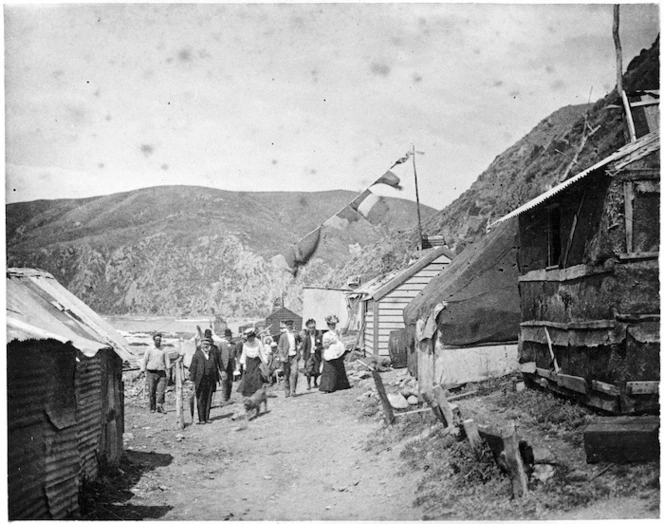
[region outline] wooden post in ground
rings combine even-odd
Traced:
[[[512,484],[513,497],[518,498],[524,496],[528,491],[528,481],[520,451],[519,450],[519,443],[515,426],[512,422],[503,437],[504,447],[505,461],[507,465]]]
[[[482,445],[481,437],[480,437],[477,426],[473,419],[468,419],[463,421],[463,425],[465,433],[471,447],[475,453],[476,457],[480,458],[479,457],[481,453]]]
[[[454,427],[454,416],[453,411],[447,399],[444,391],[440,385],[438,385],[433,388],[432,392],[443,414],[445,426],[448,427]]]
[[[184,372],[182,359],[178,358],[175,363],[175,390],[176,412],[176,427],[180,430],[184,429],[183,396],[183,376]]]
[[[427,390],[422,392],[422,396],[429,405],[432,411],[437,418],[446,426],[445,419],[442,411],[431,390]]]
[[[389,426],[391,425],[395,419],[395,416],[393,410],[386,393],[382,380],[378,371],[372,368],[371,372],[375,383],[377,392],[381,401],[386,420]]]
[[[491,449],[495,460],[498,465],[511,479],[513,497],[518,498],[528,493],[527,477],[522,457],[519,448],[519,442],[516,431],[516,426],[512,423],[508,427],[503,429],[490,426],[482,426],[478,428],[479,434],[487,443]]]

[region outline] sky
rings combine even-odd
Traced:
[[[355,4],[116,4],[70,4],[4,5],[6,202],[88,197],[159,185],[196,185],[236,191],[282,191],[363,190],[413,147],[425,153],[416,157],[420,202],[441,210],[469,187],[493,159],[559,107],[598,100],[613,88],[616,76],[611,4]],[[633,57],[652,44],[659,32],[659,7],[655,4],[621,4],[620,32],[625,68]],[[393,169],[402,179],[403,191],[376,185],[376,193],[415,200],[411,162]]]

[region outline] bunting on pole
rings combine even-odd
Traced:
[[[337,213],[328,219],[320,226],[308,234],[291,247],[285,257],[287,263],[295,276],[299,267],[307,263],[317,249],[321,236],[321,230],[324,225],[338,230],[345,230],[351,222],[359,220],[358,214],[367,219],[372,208],[381,201],[381,197],[375,194],[367,188]],[[399,177],[389,170],[368,187],[379,184],[385,184],[398,190],[402,190]],[[413,153],[409,152],[406,156],[398,160],[392,167],[406,161]]]
[[[372,186],[378,184],[385,184],[390,186],[396,189],[401,190],[403,189],[400,183],[400,179],[393,172],[388,170],[388,171],[372,184]]]
[[[366,190],[353,200],[348,206],[360,213],[364,218],[368,218],[370,212],[374,205],[380,201],[380,197],[372,192],[368,189]]]
[[[412,151],[408,151],[405,156],[404,156],[400,158],[396,161],[394,163],[390,168],[391,169],[398,165],[405,163],[410,157],[413,153]]]

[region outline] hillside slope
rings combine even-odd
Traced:
[[[589,167],[620,148],[627,140],[619,96],[615,90],[592,105],[567,106],[556,111],[543,120],[529,133],[495,158],[489,166],[463,194],[448,206],[423,221],[423,231],[429,235],[443,235],[448,245],[459,254],[466,245],[479,239],[485,234],[487,225],[555,185]],[[383,272],[404,267],[416,255],[418,240],[415,230],[391,236],[353,255],[338,273],[334,274],[327,283],[340,286],[351,276],[360,275],[365,282]],[[659,89],[659,37],[653,45],[631,61],[624,75],[624,90]],[[585,142],[582,149],[584,133],[590,133],[590,129],[596,130]]]
[[[98,311],[107,314],[209,314],[212,310],[230,316],[266,314],[275,298],[286,292],[288,305],[298,309],[297,293],[303,283],[328,278],[349,255],[352,246],[362,246],[398,230],[411,228],[416,222],[415,203],[401,199],[383,198],[357,226],[346,231],[332,231],[310,265],[294,281],[278,255],[349,202],[356,195],[348,191],[331,191],[315,193],[261,192],[231,192],[191,186],[170,186],[149,188],[93,198],[14,203],[6,206],[7,226],[7,262],[9,266],[41,268],[54,274],[60,282]],[[423,214],[428,218],[435,210],[424,205]]]
[[[590,106],[581,105],[564,107],[543,120],[528,134],[496,158],[467,191],[451,204],[425,221],[423,228],[428,234],[442,234],[450,246],[458,251],[484,234],[487,225],[560,182],[586,169],[618,149],[627,142],[619,96],[615,90],[608,95]],[[659,37],[650,49],[644,51],[629,64],[623,82],[625,91],[635,91],[641,89],[659,89]],[[596,129],[582,147],[584,132],[588,134]]]

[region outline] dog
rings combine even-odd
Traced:
[[[247,417],[252,410],[256,410],[255,418],[259,416],[261,408],[261,404],[264,404],[264,411],[267,412],[267,398],[266,385],[263,385],[263,387],[254,393],[251,397],[244,400],[244,406]]]

